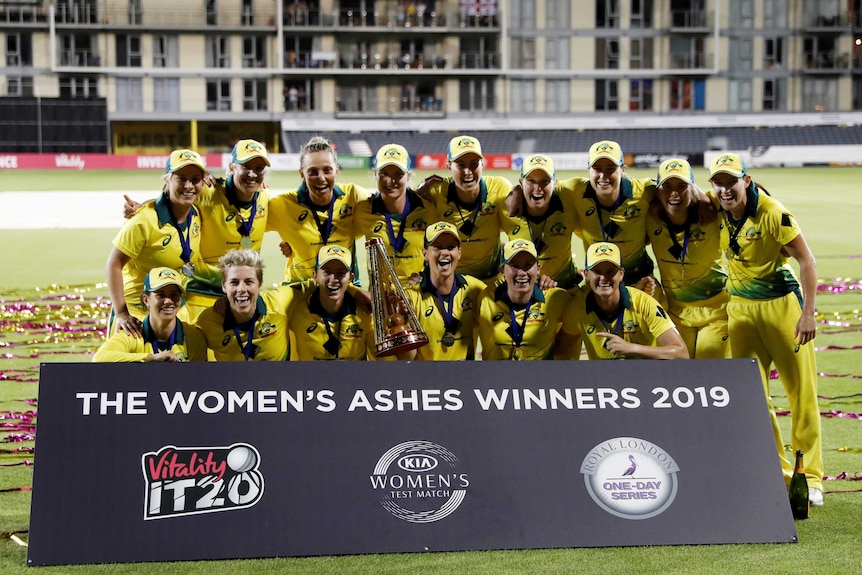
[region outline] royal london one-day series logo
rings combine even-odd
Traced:
[[[370,479],[373,490],[380,494],[380,502],[384,509],[399,519],[412,523],[426,524],[438,521],[454,513],[465,499],[470,482],[468,474],[462,471],[458,458],[444,446],[428,441],[414,440],[395,445],[379,458]]]
[[[587,490],[594,501],[607,512],[618,517],[635,520],[646,519],[657,516],[670,507],[676,496],[678,488],[677,474],[679,467],[670,455],[658,445],[643,439],[628,437],[619,437],[604,441],[589,451],[582,461],[580,472],[584,475]]]
[[[253,506],[261,499],[264,489],[264,479],[258,468],[261,460],[258,450],[250,444],[236,443],[226,447],[184,447],[166,446],[154,452],[145,453],[142,458],[145,487],[144,518],[146,520],[242,509]]]

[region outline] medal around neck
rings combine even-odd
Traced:
[[[252,249],[253,245],[253,241],[251,237],[249,236],[243,236],[240,241],[240,247],[243,249]]]
[[[182,274],[187,277],[191,277],[195,274],[195,269],[194,265],[190,262],[185,262],[181,269]]]

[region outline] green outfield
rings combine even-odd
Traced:
[[[821,405],[826,473],[831,478],[846,473],[848,478],[825,481],[826,506],[813,509],[811,519],[797,523],[800,542],[794,545],[732,545],[469,552],[86,566],[43,568],[46,573],[185,573],[240,572],[314,574],[342,573],[405,574],[469,573],[498,574],[595,572],[616,573],[839,573],[859,570],[859,535],[862,531],[861,482],[851,480],[862,475],[862,421],[854,415],[861,411],[862,349],[851,349],[859,344],[862,315],[862,236],[857,219],[862,212],[862,194],[858,193],[861,168],[774,168],[754,170],[752,175],[795,214],[817,258],[818,276],[825,288],[816,295],[820,323],[816,346],[829,348],[817,352]],[[22,400],[36,398],[38,362],[87,361],[98,340],[78,337],[75,329],[56,330],[56,326],[75,326],[105,315],[104,264],[116,229],[46,230],[1,230],[3,274],[0,278],[0,413],[30,409]],[[33,209],[39,209],[39,191],[153,190],[154,196],[160,188],[160,172],[2,171],[0,191],[33,191]],[[4,452],[33,442],[3,443],[0,458],[0,535],[28,529],[30,495],[25,491],[1,491],[32,485],[32,467],[16,464],[33,457]],[[711,454],[715,473],[723,477],[724,489],[714,495],[734,506],[734,494],[747,487],[734,481],[734,454],[730,446],[726,452]],[[25,573],[26,550],[7,537],[0,537],[0,574]],[[282,262],[276,234],[266,234],[263,259],[268,263],[267,284],[279,280]],[[274,194],[295,187],[300,182],[296,173],[274,172],[267,177]],[[339,178],[372,188],[373,181],[369,170],[347,170]],[[779,383],[773,385],[775,409],[787,410],[787,402]],[[654,177],[654,170],[630,170],[634,177]],[[697,169],[697,183],[706,188],[706,170]],[[782,430],[788,438],[790,417],[781,417]],[[515,181],[516,172],[494,172]],[[557,175],[561,178],[585,175],[585,171]],[[746,509],[738,509],[740,523],[747,520]],[[83,295],[80,305],[70,300],[69,295]],[[418,172],[413,181],[418,182],[431,172]],[[118,191],[117,206],[123,201]]]

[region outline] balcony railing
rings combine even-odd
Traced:
[[[675,10],[670,13],[669,27],[677,29],[703,29],[711,26],[712,15],[705,11],[699,10]]]
[[[808,53],[804,53],[803,57],[805,64],[806,70],[845,70],[850,68],[850,54],[831,51],[826,52]]]

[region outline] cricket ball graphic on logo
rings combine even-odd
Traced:
[[[438,521],[453,513],[461,504],[466,496],[469,483],[469,475],[460,471],[460,464],[456,456],[445,447],[428,441],[417,440],[404,442],[393,447],[380,457],[370,478],[372,488],[381,495],[380,504],[390,513],[399,519],[412,523],[430,523]]]
[[[144,520],[241,509],[255,505],[263,495],[264,487],[263,477],[258,468],[261,458],[257,449],[247,443],[236,443],[226,447],[179,448],[174,446],[166,446],[157,451],[144,454],[142,460],[145,488]]]

